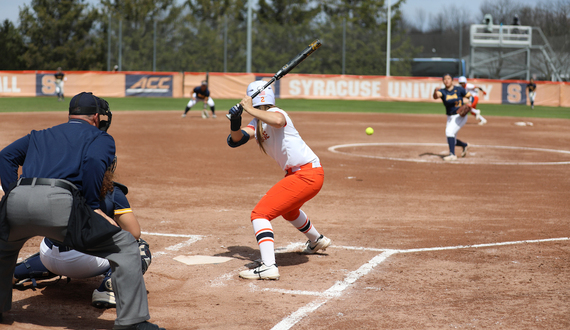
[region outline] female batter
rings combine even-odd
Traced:
[[[457,133],[464,125],[467,121],[468,117],[457,114],[457,110],[464,104],[464,98],[470,99],[471,94],[462,87],[453,85],[453,79],[450,74],[445,74],[443,77],[443,81],[445,88],[434,90],[433,97],[435,99],[441,98],[446,109],[447,118],[446,133],[448,143],[450,152],[448,156],[443,157],[443,161],[452,161],[457,160],[457,156],[455,154],[455,146],[461,146],[463,149],[461,157],[465,157],[469,148],[469,144],[456,138]]]
[[[324,173],[319,159],[303,140],[294,126],[292,121],[286,112],[275,106],[275,98],[271,85],[253,99],[250,96],[264,85],[264,81],[257,81],[249,84],[246,95],[239,104],[230,109],[231,119],[231,132],[227,140],[229,147],[237,147],[244,144],[251,139],[256,139],[261,151],[272,157],[286,173],[285,177],[272,187],[262,198],[255,207],[251,214],[251,221],[258,245],[260,249],[262,264],[256,268],[240,272],[239,276],[246,279],[279,279],[280,275],[275,261],[274,242],[274,234],[270,221],[281,216],[307,236],[308,240],[303,251],[308,254],[312,254],[320,250],[325,250],[331,243],[330,239],[320,234],[312,224],[307,215],[300,209],[304,203],[315,197],[323,185]],[[255,118],[245,127],[241,129],[241,115],[244,110]]]

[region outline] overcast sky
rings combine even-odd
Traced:
[[[479,16],[480,12],[479,10],[480,6],[485,0],[452,1],[448,0],[407,0],[401,9],[406,17],[415,18],[418,10],[422,9],[429,15],[434,15],[438,13],[443,9],[445,5],[454,4],[457,6],[463,6],[462,3],[472,9],[473,19]],[[30,5],[31,0],[0,0],[0,21],[2,22],[6,19],[11,20],[14,24],[18,25],[17,19],[18,21],[19,8],[24,6],[24,4]],[[534,6],[537,2],[537,0],[512,0],[513,3],[527,4]],[[100,3],[100,0],[87,0],[87,2],[94,4]],[[387,0],[393,3],[397,0]],[[541,0],[541,2],[545,2],[545,0]],[[546,0],[547,3],[550,0]]]

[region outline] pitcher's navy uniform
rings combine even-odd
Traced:
[[[445,131],[451,155],[455,155],[455,146],[460,146],[464,148],[464,154],[468,145],[468,144],[457,139],[456,136],[458,132],[465,124],[467,122],[468,116],[461,117],[456,111],[464,104],[463,98],[468,94],[464,88],[459,86],[455,86],[450,90],[443,88],[438,90],[442,95],[441,99],[446,109],[447,120],[446,129]]]

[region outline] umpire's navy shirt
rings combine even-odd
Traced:
[[[450,91],[445,88],[439,89],[442,94],[441,98],[446,109],[446,114],[450,116],[456,114],[458,109],[464,104],[463,99],[467,93],[463,87],[458,86],[454,86]]]
[[[110,135],[85,121],[80,119],[70,119],[68,123],[61,124],[44,130],[35,131],[17,140],[0,151],[0,179],[3,190],[7,191],[11,183],[18,180],[18,167],[22,166],[22,178],[44,178],[65,179],[75,184],[80,190],[90,208],[97,209],[100,203],[99,198],[103,177],[106,170],[113,161],[115,153],[115,141]]]

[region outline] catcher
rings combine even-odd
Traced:
[[[447,141],[449,146],[450,154],[443,157],[443,161],[454,161],[458,159],[455,153],[455,146],[459,146],[463,148],[461,155],[461,157],[465,157],[469,148],[469,144],[456,138],[458,131],[464,126],[468,119],[467,114],[471,112],[471,107],[464,102],[464,98],[469,99],[472,95],[460,86],[454,86],[452,76],[446,73],[443,77],[443,81],[445,88],[435,89],[433,95],[433,99],[441,99],[446,109],[447,118],[446,133]]]
[[[82,253],[45,237],[40,245],[40,251],[17,265],[15,269],[13,281],[16,288],[26,289],[25,283],[32,282],[32,287],[37,287],[37,280],[45,280],[63,276],[70,278],[88,278],[104,274],[104,279],[99,287],[92,292],[92,305],[99,308],[111,308],[116,306],[115,294],[112,288],[110,263],[106,259]],[[142,274],[144,274],[151,262],[151,255],[148,243],[140,238],[140,226],[132,211],[126,196],[129,188],[112,180],[116,166],[116,159],[105,174],[101,194],[101,210],[116,221],[124,230],[128,231],[138,240],[141,257]]]

